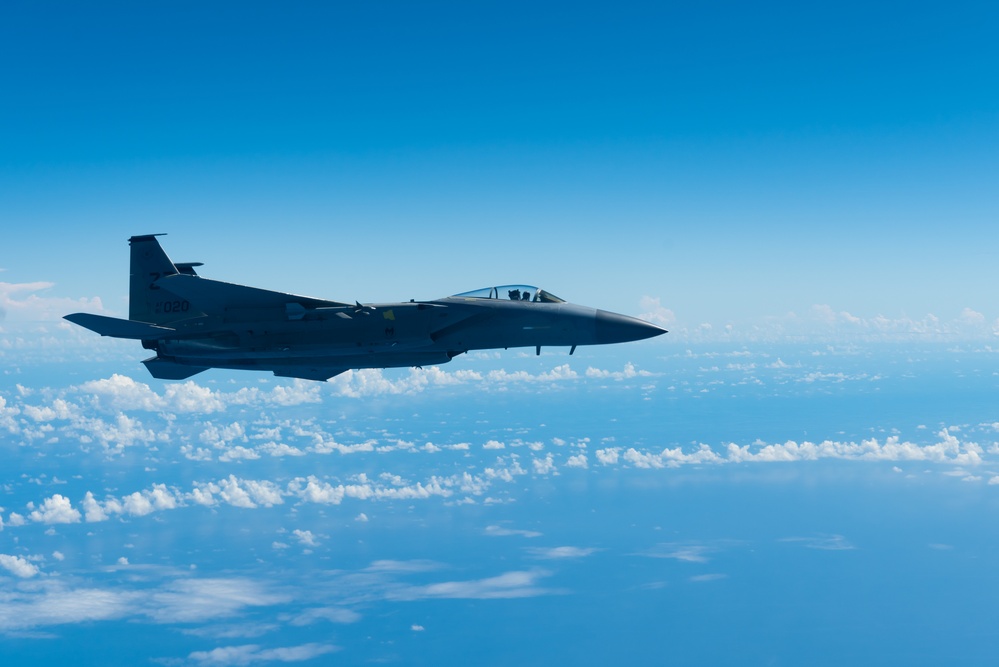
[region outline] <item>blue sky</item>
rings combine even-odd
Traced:
[[[11,3],[0,7],[0,485],[0,663],[193,666],[280,664],[514,664],[673,664],[982,665],[994,659],[997,587],[995,513],[999,476],[995,302],[999,150],[999,55],[995,3],[294,3]],[[428,299],[493,284],[533,283],[575,302],[644,317],[671,329],[666,336],[622,346],[469,353],[442,367],[348,372],[325,384],[214,370],[184,382],[156,381],[137,363],[149,354],[133,342],[104,339],[60,319],[72,311],[127,314],[128,236],[157,232],[173,260],[203,262],[206,277],[340,300]]]
[[[134,233],[169,232],[168,248],[177,258],[206,261],[213,277],[340,299],[431,298],[494,283],[532,282],[573,300],[641,315],[641,297],[658,298],[682,326],[741,324],[824,305],[862,317],[955,318],[967,307],[993,321],[995,190],[999,57],[991,32],[996,10],[990,3],[764,4],[698,3],[696,8],[666,4],[449,4],[365,3],[361,6],[173,3],[166,5],[14,3],[3,8],[4,105],[0,109],[0,200],[7,251],[1,264],[7,282],[52,281],[61,297],[101,297],[107,309],[123,311],[126,238]]]

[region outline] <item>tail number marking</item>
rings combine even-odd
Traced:
[[[189,311],[190,307],[189,301],[185,300],[176,300],[172,301],[168,301],[156,302],[154,307],[155,313],[185,313]]]

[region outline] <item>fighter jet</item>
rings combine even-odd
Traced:
[[[534,347],[539,355],[543,346],[569,346],[571,355],[577,346],[635,341],[667,333],[664,329],[636,318],[569,303],[544,290],[526,284],[491,287],[434,300],[376,304],[338,302],[249,287],[200,277],[195,270],[201,262],[172,263],[154,234],[130,237],[130,279],[128,320],[87,313],[66,314],[65,319],[104,336],[138,340],[156,355],[142,362],[155,379],[181,380],[211,368],[269,371],[278,376],[324,381],[350,369],[412,367],[446,363],[466,351],[518,347]]]

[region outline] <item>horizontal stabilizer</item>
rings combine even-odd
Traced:
[[[103,336],[131,339],[156,339],[165,337],[176,331],[175,329],[143,322],[110,317],[87,313],[75,313],[64,316],[64,319],[95,332]]]
[[[168,291],[188,301],[200,310],[206,312],[219,312],[229,308],[285,308],[287,303],[297,303],[306,308],[339,307],[349,305],[344,303],[301,296],[208,279],[182,273],[166,276],[156,281],[156,286]]]
[[[183,263],[174,263],[179,273],[189,275],[198,276],[197,272],[195,271],[195,267],[203,266],[203,262],[187,262]]]
[[[153,357],[142,362],[153,377],[158,379],[177,380],[185,379],[208,369],[207,368],[182,364],[177,363],[157,357]]]

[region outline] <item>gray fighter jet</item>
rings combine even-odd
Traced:
[[[84,313],[69,314],[65,319],[105,336],[139,340],[157,355],[142,362],[155,378],[180,380],[211,368],[272,371],[276,376],[324,381],[349,369],[404,367],[442,364],[469,350],[526,347],[569,346],[571,355],[578,345],[608,344],[639,340],[667,333],[664,329],[639,319],[569,303],[544,290],[523,284],[487,288],[434,300],[379,304],[344,303],[254,288],[200,277],[195,270],[201,263],[173,263],[157,241],[156,234],[131,237],[129,320]]]

